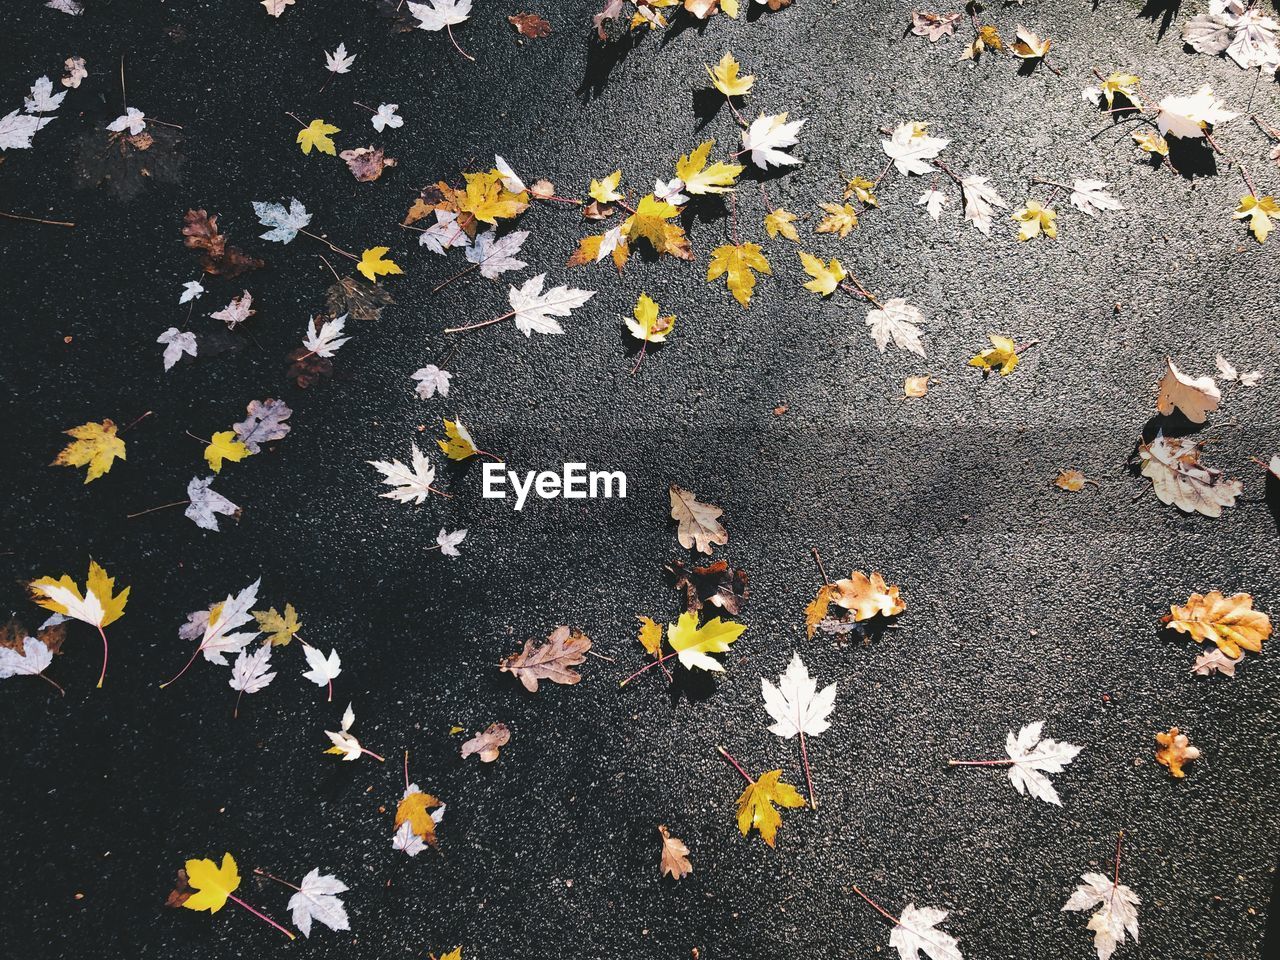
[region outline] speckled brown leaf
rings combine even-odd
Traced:
[[[592,643],[587,636],[562,625],[557,627],[549,636],[547,642],[537,647],[532,639],[527,640],[522,651],[501,661],[500,670],[514,674],[529,692],[537,692],[539,680],[549,680],[554,683],[568,685],[578,684],[582,677],[570,668],[584,662]]]
[[[326,289],[326,312],[331,318],[346,315],[355,320],[372,321],[380,319],[382,311],[387,305],[394,305],[395,301],[386,289],[379,284],[366,282],[346,275]]]
[[[510,741],[511,735],[509,728],[503,722],[496,722],[464,743],[461,748],[461,755],[464,759],[476,753],[482,762],[490,763],[498,760],[500,748],[504,746]]]
[[[551,25],[545,18],[535,13],[522,12],[507,17],[508,21],[520,35],[529,38],[542,38],[551,34]]]

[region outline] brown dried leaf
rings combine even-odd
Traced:
[[[383,148],[370,146],[344,150],[338,156],[346,162],[356,180],[362,182],[371,182],[379,179],[385,168],[396,166],[397,162],[394,158],[386,157]]]
[[[181,868],[177,872],[177,882],[174,888],[167,896],[165,906],[169,908],[177,908],[182,906],[196,891],[189,885],[187,871]]]
[[[906,377],[904,381],[904,395],[909,398],[918,398],[926,396],[929,387],[930,375],[910,376]]]
[[[911,14],[912,24],[911,32],[915,35],[924,37],[931,43],[937,42],[943,35],[954,35],[957,23],[961,16],[960,12],[941,14],[930,12],[913,11]]]
[[[217,224],[217,216],[211,216],[203,209],[186,211],[182,232],[186,248],[201,250],[201,264],[205,272],[212,275],[234,278],[250,270],[258,269],[265,266],[265,261],[245,255],[239,248],[228,245],[226,237],[220,233]]]
[[[26,637],[33,636],[44,644],[52,654],[59,654],[66,635],[67,621],[38,630],[34,635],[15,617],[0,627],[0,647],[5,647],[22,652]]]
[[[1168,732],[1155,734],[1155,738],[1159,745],[1156,751],[1156,760],[1168,769],[1171,775],[1176,778],[1184,778],[1183,764],[1199,758],[1201,754],[1198,748],[1190,744],[1188,737],[1179,731],[1179,727],[1171,727]]]
[[[300,388],[308,388],[333,375],[333,363],[331,359],[319,356],[305,347],[298,347],[286,354],[286,360],[291,362],[286,374],[286,378],[294,380]]]
[[[1160,382],[1157,400],[1157,411],[1163,415],[1170,415],[1176,407],[1193,423],[1204,423],[1209,412],[1217,409],[1221,396],[1220,391],[1214,379],[1208,375],[1192,378],[1179,369],[1171,359],[1167,359],[1167,369]]]
[[[346,275],[326,289],[326,310],[331,319],[345,314],[356,320],[365,321],[378,320],[384,307],[396,303],[387,290],[377,283],[369,283]]]
[[[520,35],[534,39],[548,36],[551,32],[551,24],[539,14],[524,12],[509,16],[508,21]]]
[[[1220,591],[1211,591],[1206,594],[1192,593],[1185,606],[1172,605],[1169,613],[1160,621],[1176,632],[1190,635],[1198,644],[1209,640],[1228,657],[1243,658],[1243,651],[1261,653],[1263,641],[1272,634],[1272,626],[1267,613],[1253,609],[1253,596],[1242,592],[1226,598]]]
[[[561,624],[550,634],[546,643],[536,647],[532,639],[527,640],[522,651],[501,661],[500,669],[516,676],[529,692],[537,692],[539,681],[545,679],[559,684],[572,685],[581,681],[581,676],[569,668],[584,662],[592,643],[586,635]]]
[[[509,728],[503,722],[497,722],[492,724],[485,730],[464,743],[461,749],[461,755],[464,759],[473,754],[478,754],[482,762],[489,763],[498,759],[500,748],[506,745],[509,741],[511,736]]]
[[[905,611],[906,606],[900,595],[898,586],[889,586],[879,572],[873,572],[870,577],[856,570],[849,578],[840,580],[831,585],[833,589],[832,601],[843,608],[853,611],[855,621],[863,621],[878,616],[895,616]]]
[[[682,840],[670,835],[665,825],[659,825],[658,830],[662,838],[662,848],[660,858],[660,870],[663,875],[668,875],[678,880],[691,873],[693,869],[688,857],[689,849]]]
[[[693,493],[673,484],[669,488],[672,518],[678,522],[678,539],[681,546],[687,549],[696,547],[699,552],[710,554],[714,544],[724,545],[729,541],[728,533],[718,519],[724,513],[720,508],[700,502]]]
[[[1073,492],[1077,492],[1083,489],[1087,481],[1082,472],[1078,469],[1070,468],[1061,471],[1054,480],[1054,485],[1063,490]]]
[[[731,569],[726,561],[720,560],[706,566],[687,568],[682,561],[676,561],[667,567],[674,588],[684,592],[686,611],[698,611],[708,603],[733,615],[738,615],[746,603],[749,594],[748,575],[744,569]]]
[[[179,151],[182,141],[179,133],[169,128],[155,126],[136,135],[108,130],[104,142],[102,129],[89,131],[80,138],[77,171],[82,184],[89,186],[105,186],[121,201],[131,200],[153,182],[175,183],[180,179],[181,157]]]

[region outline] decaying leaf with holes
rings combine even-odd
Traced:
[[[1161,503],[1172,504],[1187,513],[1195,512],[1210,517],[1220,517],[1223,507],[1234,506],[1236,498],[1242,493],[1243,485],[1240,480],[1227,480],[1221,470],[1205,466],[1200,462],[1201,446],[1192,438],[1166,439],[1161,431],[1151,443],[1139,443],[1137,454],[1142,476],[1151,479],[1154,491]]]
[[[1166,767],[1174,778],[1185,778],[1184,764],[1199,758],[1201,754],[1199,749],[1190,743],[1188,736],[1175,726],[1170,728],[1168,732],[1154,734],[1157,742],[1156,759],[1161,765]]]
[[[582,676],[570,668],[583,663],[592,643],[585,634],[562,625],[555,629],[544,644],[536,645],[533,639],[526,640],[523,650],[519,653],[503,659],[500,663],[500,670],[514,675],[530,693],[537,693],[540,680],[548,680],[557,684],[570,685],[579,683]]]

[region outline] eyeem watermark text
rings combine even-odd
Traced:
[[[570,499],[627,498],[627,478],[624,472],[588,470],[585,463],[564,463],[561,472],[547,470],[538,472],[526,471],[522,479],[516,471],[507,470],[504,462],[484,462],[482,496],[486,499],[505,499],[509,497],[508,486],[515,496],[514,510],[521,511],[531,492],[545,500],[560,498]]]

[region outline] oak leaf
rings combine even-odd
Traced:
[[[860,571],[853,571],[849,577],[831,584],[832,592],[831,600],[837,605],[852,612],[855,621],[863,621],[878,616],[895,616],[904,612],[907,606],[901,596],[897,585],[889,586],[880,572],[872,572],[869,577]]]
[[[723,513],[722,509],[699,501],[693,493],[672,483],[669,488],[671,516],[678,522],[677,534],[680,545],[686,549],[695,548],[699,552],[711,554],[713,545],[725,545],[729,539],[728,533],[718,519]]]
[[[536,647],[533,639],[526,640],[523,650],[519,653],[503,659],[500,663],[500,670],[515,675],[529,692],[537,692],[540,680],[549,680],[557,684],[572,685],[581,681],[581,675],[569,668],[584,663],[588,651],[591,647],[591,641],[585,634],[560,625],[549,635],[546,643]]]
[[[705,604],[710,604],[732,615],[738,615],[746,603],[749,592],[747,572],[742,568],[732,569],[724,559],[705,566],[695,566],[689,570],[682,561],[676,561],[667,567],[675,589],[683,591],[685,610],[699,612]]]
[[[228,245],[226,236],[219,232],[216,215],[211,216],[203,209],[186,211],[182,232],[186,248],[201,250],[201,265],[205,272],[211,275],[234,278],[250,270],[261,268],[265,265],[264,261],[244,254],[239,248]]]
[[[1220,390],[1213,378],[1207,375],[1197,378],[1192,378],[1179,369],[1172,360],[1167,358],[1167,369],[1160,382],[1156,406],[1159,413],[1168,416],[1177,408],[1193,423],[1205,423],[1208,413],[1217,409],[1221,396]]]
[[[1191,744],[1186,734],[1181,732],[1178,727],[1171,727],[1168,732],[1154,734],[1158,745],[1156,752],[1156,761],[1166,767],[1174,778],[1185,778],[1184,764],[1199,758],[1201,754],[1198,748]]]
[[[1195,440],[1187,438],[1166,439],[1161,431],[1151,443],[1139,443],[1137,452],[1142,476],[1152,479],[1153,489],[1161,503],[1173,504],[1185,512],[1196,512],[1209,517],[1221,517],[1222,507],[1233,506],[1243,489],[1242,481],[1225,479],[1221,470],[1205,466],[1200,461],[1201,447]]]
[[[509,741],[511,736],[509,728],[504,723],[498,722],[490,725],[485,731],[478,733],[461,746],[461,755],[464,759],[474,754],[478,755],[482,762],[489,763],[498,760],[500,748],[506,745]]]
[[[671,836],[665,825],[658,825],[658,831],[662,838],[662,847],[660,857],[660,874],[671,876],[674,880],[678,880],[691,873],[693,869],[688,857],[689,849],[681,839]]]
[[[1253,596],[1242,592],[1228,597],[1216,590],[1206,594],[1192,593],[1185,605],[1173,605],[1161,622],[1177,632],[1190,635],[1198,644],[1211,640],[1227,657],[1240,658],[1245,650],[1260,654],[1263,641],[1271,635],[1272,626],[1267,613],[1253,609]]]
[[[550,23],[543,17],[535,13],[523,12],[508,16],[508,21],[516,30],[522,36],[534,39],[546,37],[552,32]]]

